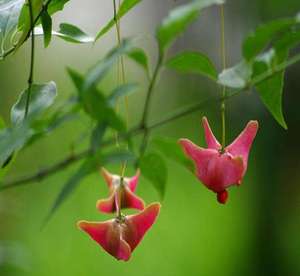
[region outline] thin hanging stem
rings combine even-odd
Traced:
[[[34,73],[34,59],[35,53],[34,55],[35,49],[35,44],[34,25],[35,24],[34,21],[33,12],[32,1],[30,0],[28,0],[29,10],[30,19],[31,37],[31,51],[30,70],[29,75],[27,83],[28,83],[27,94],[25,109],[24,118],[26,118],[28,114],[31,95],[32,86]]]
[[[223,3],[220,7],[220,19],[221,39],[220,37],[221,43],[221,51],[222,63],[222,67],[223,71],[227,67],[226,60],[226,52],[225,33],[225,22],[224,9],[224,5]],[[222,148],[224,149],[226,145],[226,115],[225,117],[226,109],[225,101],[226,91],[226,87],[222,85],[222,97],[223,99],[221,103],[221,114],[222,134]]]

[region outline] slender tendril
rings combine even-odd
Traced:
[[[220,28],[221,38],[220,36],[221,44],[221,49],[220,51],[222,59],[222,69],[224,70],[226,67],[226,54],[225,35],[225,22],[224,9],[224,5],[223,3],[220,7]],[[226,107],[225,100],[223,100],[222,99],[221,106],[221,115],[222,135],[222,148],[225,148],[226,144]],[[225,99],[226,93],[226,87],[222,85],[222,97]]]
[[[26,118],[28,114],[30,101],[31,95],[32,86],[34,73],[34,59],[35,53],[34,55],[35,49],[35,44],[34,25],[34,20],[33,11],[32,0],[28,0],[29,10],[30,21],[31,37],[31,51],[30,70],[29,75],[27,83],[28,83],[27,94],[24,118]]]

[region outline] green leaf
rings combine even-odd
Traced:
[[[96,89],[95,86],[90,87],[89,90],[84,90],[82,89],[84,81],[84,77],[79,74],[75,70],[68,68],[68,72],[76,87],[79,95],[79,99],[86,113],[91,117],[99,122],[106,122],[110,126],[120,131],[124,131],[126,128],[124,123],[111,106],[109,102],[104,96],[101,92]]]
[[[53,32],[53,34],[69,42],[78,43],[86,43],[93,42],[94,40],[94,38],[90,36],[77,27],[71,24],[66,23],[62,23],[61,22],[59,31],[55,32]]]
[[[166,188],[167,178],[167,167],[164,160],[162,158],[159,154],[155,153],[148,153],[141,158],[139,163],[141,171],[144,177],[150,181],[158,192],[160,194],[161,198],[164,198]]]
[[[57,95],[56,84],[53,82],[42,84],[33,84],[31,88],[29,107],[28,113],[28,117],[35,117],[49,107],[54,101]],[[19,98],[13,106],[11,110],[11,120],[13,124],[17,124],[21,122],[24,118],[28,92],[28,89],[27,89],[21,93]]]
[[[167,137],[154,137],[156,138],[152,139],[151,144],[152,145],[158,150],[162,153],[168,158],[178,163],[183,166],[190,171],[194,172],[194,166],[192,161],[185,156],[185,155],[179,146],[177,140]]]
[[[41,19],[43,31],[44,37],[44,47],[47,48],[51,40],[52,30],[52,19],[51,17],[46,10],[43,10],[41,15]]]
[[[95,151],[99,150],[100,147],[104,136],[107,128],[107,125],[105,123],[101,122],[97,124],[97,125],[94,129],[91,136],[91,142],[90,142],[92,150]]]
[[[116,18],[118,20],[119,20],[125,15],[133,8],[142,1],[140,0],[123,0],[117,13]],[[95,39],[96,42],[101,36],[102,36],[108,32],[115,24],[115,20],[113,17],[98,33]]]
[[[128,53],[131,50],[132,46],[130,42],[131,41],[125,40],[123,41],[122,41],[121,45],[117,47],[110,51],[106,57],[96,64],[93,68],[89,70],[86,77],[82,88],[83,90],[87,90],[96,85],[102,80],[108,71],[113,65],[114,63],[118,61],[119,57],[123,55]]]
[[[201,10],[214,4],[221,4],[224,2],[221,0],[196,0],[186,4],[178,7],[171,11],[169,15],[164,19],[161,25],[158,29],[156,34],[159,45],[160,51],[162,54],[170,45],[187,27],[190,24],[197,18]]]
[[[149,77],[150,72],[149,69],[149,63],[148,58],[144,50],[140,48],[136,48],[132,50],[127,54],[129,58],[136,62],[138,64],[145,69],[146,72]]]
[[[256,86],[259,95],[262,101],[266,107],[276,120],[284,129],[287,129],[287,125],[284,118],[282,108],[282,98],[284,83],[284,76],[285,72],[283,71],[274,75]],[[279,56],[273,48],[266,53],[256,58],[254,65],[254,78],[259,75],[272,70],[272,67],[282,63],[286,60],[288,56],[288,52],[281,52]]]
[[[24,1],[16,0],[4,0],[0,1],[0,57],[3,55],[4,51],[11,47],[12,47],[13,42],[14,38],[14,35],[17,29],[18,20]]]
[[[246,59],[249,60],[253,59],[255,57],[268,47],[271,42],[276,36],[290,31],[293,26],[300,23],[300,20],[296,18],[290,18],[286,19],[282,19],[276,20],[260,26],[251,34],[246,38],[243,44],[243,54]]]
[[[34,133],[32,129],[29,126],[29,125],[27,121],[14,126],[15,127],[3,129],[0,132],[0,167],[4,166],[3,165],[13,153],[22,148],[29,139],[33,134]]]
[[[115,106],[119,98],[122,97],[127,96],[134,92],[137,89],[138,85],[134,83],[129,83],[122,85],[115,88],[112,92],[108,98],[108,101],[109,105],[114,106]]]
[[[0,116],[0,132],[2,128],[3,130],[6,126],[4,119]]]
[[[63,10],[64,7],[66,3],[70,1],[71,0],[51,0],[47,10],[50,15],[51,15],[59,11]]]
[[[184,73],[193,73],[203,75],[215,80],[217,79],[217,71],[215,67],[208,57],[202,53],[196,52],[185,51],[185,52],[180,53],[170,59],[166,62],[166,66],[171,69],[173,69],[179,72]]]
[[[224,86],[237,89],[241,89],[246,87],[249,83],[251,79],[252,73],[252,68],[251,64],[247,63],[246,61],[243,61],[233,67],[226,69],[222,72],[219,75],[218,79],[218,83]]]

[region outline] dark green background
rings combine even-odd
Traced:
[[[225,207],[217,204],[214,194],[203,187],[194,176],[173,162],[168,162],[169,178],[166,194],[158,220],[134,253],[129,263],[117,262],[74,226],[79,219],[102,220],[110,217],[98,213],[95,208],[96,200],[107,195],[106,185],[97,172],[87,178],[41,232],[42,222],[58,192],[69,176],[78,168],[77,164],[41,182],[0,193],[0,276],[100,275],[174,276],[195,275],[300,275],[300,159],[299,102],[300,81],[298,64],[287,71],[284,95],[284,108],[289,130],[284,132],[264,108],[255,92],[247,92],[229,101],[227,105],[227,139],[229,143],[252,118],[260,121],[260,129],[250,156],[248,172],[241,188],[231,188],[229,202]],[[107,50],[115,44],[115,35],[113,31],[94,46],[69,44],[56,38],[46,51],[40,39],[37,45],[35,77],[37,83],[52,80],[57,81],[60,102],[75,91],[65,71],[67,65],[83,71],[100,59]],[[226,32],[228,63],[232,65],[240,59],[240,44],[247,33],[261,23],[275,18],[293,15],[300,11],[300,2],[295,0],[259,0],[253,1],[229,0],[226,9]],[[70,152],[70,142],[78,141],[79,133],[89,131],[90,124],[86,117],[78,121],[69,123],[33,146],[21,152],[8,177],[12,179],[25,175],[61,159]],[[201,77],[179,75],[172,72],[164,71],[155,93],[151,117],[155,121],[178,107],[203,100],[220,92],[214,84]],[[146,0],[123,20],[123,35],[137,35],[139,44],[147,49],[153,61],[156,56],[153,36],[155,27],[171,8],[187,1],[155,0]],[[16,54],[0,62],[0,114],[8,121],[9,111],[17,96],[26,85],[29,62],[29,45],[27,44]],[[218,9],[214,8],[204,12],[202,16],[176,43],[170,54],[185,48],[204,51],[219,66],[219,29]],[[55,23],[68,22],[76,24],[93,34],[109,19],[111,12],[111,0],[88,1],[72,0],[64,11],[55,17]],[[156,130],[154,134],[164,135],[176,138],[187,137],[199,144],[204,144],[200,120],[203,115],[207,115],[216,134],[220,138],[220,120],[218,104],[213,104],[195,114],[184,118]],[[130,111],[131,125],[135,125],[140,117],[144,100],[146,79],[142,72],[131,62],[126,62],[126,73],[128,80],[138,80],[141,84],[140,92],[130,97]],[[150,183],[141,177],[137,193],[148,203],[159,200],[158,195]],[[102,86],[110,89],[118,80],[115,70]],[[74,144],[76,151],[84,147],[88,141]],[[119,167],[109,167],[117,172]],[[134,173],[130,168],[128,174]]]

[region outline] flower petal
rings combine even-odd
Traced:
[[[115,220],[110,220],[105,222],[93,222],[81,221],[77,223],[79,228],[84,231],[104,249],[104,250],[117,259],[120,260],[128,261],[131,255],[131,251],[130,247],[126,241],[122,237],[121,231],[123,226]]]
[[[250,121],[240,135],[235,139],[233,143],[226,147],[226,150],[234,156],[242,156],[244,163],[244,174],[247,168],[248,158],[248,157],[251,146],[255,137],[257,133],[258,129],[259,126],[257,121]]]
[[[128,182],[128,186],[132,192],[135,192],[138,182],[140,174],[140,170],[138,169],[135,175],[136,176],[131,177]]]
[[[137,214],[129,216],[126,217],[126,222],[127,227],[123,234],[124,234],[123,238],[125,239],[130,246],[131,250],[132,251],[133,251],[143,238],[145,234],[153,224],[155,221],[159,213],[161,205],[158,203],[153,203],[148,206],[141,212]]]
[[[207,147],[211,149],[215,149],[217,150],[221,149],[221,146],[217,139],[215,137],[209,125],[208,121],[206,117],[203,117],[202,120],[202,122],[205,134],[205,138],[207,145]]]
[[[125,187],[124,189],[125,189],[123,194],[121,208],[131,208],[135,209],[142,210],[144,209],[144,205],[145,205],[143,200],[132,192],[129,188]]]
[[[96,204],[96,208],[101,212],[106,213],[114,213],[116,209],[115,206],[115,193],[112,193],[109,198],[105,199],[98,200]]]
[[[113,175],[108,172],[103,166],[101,169],[101,173],[107,184],[109,189],[111,189],[113,186]]]

